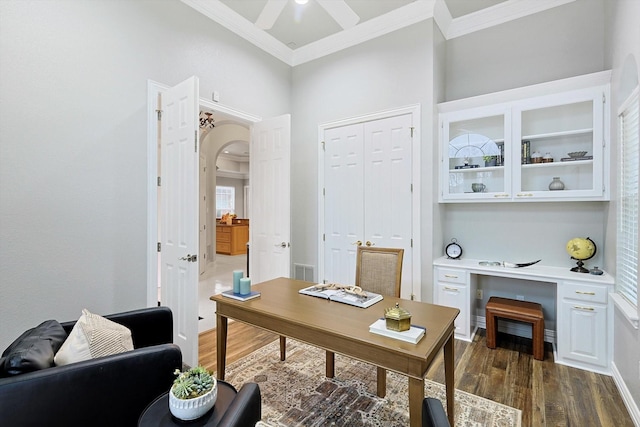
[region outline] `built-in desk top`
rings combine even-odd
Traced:
[[[496,260],[490,260],[468,259],[464,258],[456,259],[450,259],[446,257],[441,257],[434,260],[434,266],[441,267],[462,269],[474,274],[515,278],[519,279],[528,280],[552,282],[557,282],[561,280],[587,282],[609,285],[614,285],[614,278],[609,274],[605,272],[601,275],[593,275],[589,273],[581,273],[570,271],[570,267],[562,267],[548,266],[537,264],[527,267],[515,268],[499,266],[488,266],[478,264],[482,261],[498,261]]]

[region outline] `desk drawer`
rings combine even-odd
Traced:
[[[462,270],[442,268],[438,268],[438,281],[441,282],[457,283],[462,284],[467,284],[467,275],[466,271]]]
[[[564,298],[589,302],[606,304],[607,300],[608,286],[603,286],[574,282],[563,282],[562,287],[561,296]]]

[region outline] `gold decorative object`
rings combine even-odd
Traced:
[[[396,303],[395,307],[391,308],[386,308],[385,311],[386,328],[392,330],[402,332],[410,329],[411,321],[411,313],[404,309],[399,306],[399,303]]]

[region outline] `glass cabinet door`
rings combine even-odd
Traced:
[[[513,183],[514,199],[564,199],[596,197],[603,197],[602,169],[603,161],[603,131],[602,127],[603,107],[602,92],[589,89],[541,98],[534,101],[529,100],[527,106],[515,106],[514,111],[514,142],[520,141],[520,147],[514,147],[513,157],[514,169]]]
[[[491,110],[484,108],[443,115],[441,120],[443,165],[441,179],[442,199],[468,200],[509,198],[509,181],[507,173],[511,150],[505,136],[510,140],[510,113],[503,108]]]

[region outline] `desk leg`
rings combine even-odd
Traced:
[[[383,398],[385,397],[386,393],[386,385],[387,373],[386,369],[379,367],[377,367],[377,396]]]
[[[422,402],[424,398],[424,380],[417,379],[409,376],[409,405],[410,427],[418,427],[422,426]]]
[[[335,368],[335,353],[328,351],[326,351],[326,377],[329,378],[334,378]]]
[[[445,379],[447,404],[447,411],[449,422],[452,427],[454,426],[454,393],[455,389],[454,378],[454,334],[452,333],[444,346]]]
[[[217,378],[223,381],[225,377],[226,359],[227,331],[228,325],[228,318],[217,314],[216,325],[216,333],[217,355]]]

